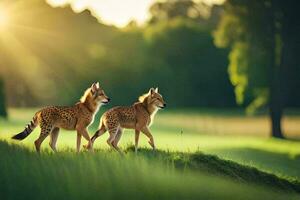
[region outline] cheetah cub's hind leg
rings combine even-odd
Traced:
[[[59,134],[60,129],[57,127],[55,127],[50,134],[50,140],[49,144],[52,150],[55,152],[57,151],[56,146],[57,139]]]
[[[104,125],[102,125],[100,129],[96,131],[92,138],[91,137],[92,142],[93,144],[95,140],[106,132],[106,129]]]
[[[37,152],[40,152],[40,147],[45,138],[49,135],[53,128],[52,125],[43,125],[42,123],[41,128],[41,132],[39,138],[34,142],[35,146]]]
[[[118,132],[119,126],[115,127],[110,127],[108,131],[109,133],[109,138],[107,139],[107,143],[112,149],[116,149],[117,150],[113,145],[114,144],[112,144],[115,139],[116,136]]]
[[[119,128],[115,137],[112,143],[112,145],[119,153],[123,153],[122,152],[118,146],[118,144],[123,132],[123,129],[121,128]]]
[[[102,126],[101,127],[101,128],[95,132],[95,133],[92,137],[91,139],[92,145],[94,144],[95,140],[106,132],[106,129],[104,125]],[[88,145],[84,145],[82,146],[86,149],[88,149]]]

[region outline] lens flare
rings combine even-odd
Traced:
[[[8,26],[9,22],[9,18],[8,13],[4,10],[0,8],[0,31],[1,31],[5,30]]]

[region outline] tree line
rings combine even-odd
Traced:
[[[245,107],[249,114],[260,108],[269,108],[272,118],[274,136],[282,137],[280,122],[284,107],[300,107],[299,94],[300,79],[298,77],[300,70],[297,55],[299,51],[299,28],[298,17],[299,3],[291,0],[286,1],[274,0],[228,0],[222,5],[210,7],[201,2],[172,0],[154,3],[149,10],[151,17],[145,26],[139,28],[133,20],[123,29],[105,25],[97,20],[88,9],[76,15],[70,7],[54,8],[39,0],[31,0],[26,3],[20,3],[15,13],[21,13],[10,20],[15,23],[7,31],[8,37],[2,36],[0,46],[0,73],[5,83],[6,105],[13,106],[39,106],[53,104],[68,104],[76,102],[86,87],[97,79],[113,99],[113,104],[130,104],[149,87],[158,86],[171,107]]]
[[[90,11],[86,10],[79,14],[73,13],[70,7],[58,8],[52,8],[44,2],[36,0],[31,0],[26,3],[20,4],[19,10],[32,10],[24,16],[20,15],[11,20],[23,26],[12,26],[8,31],[18,43],[11,42],[0,46],[1,64],[1,73],[6,85],[7,102],[8,106],[40,106],[52,104],[68,104],[76,102],[88,84],[96,80],[100,81],[103,87],[114,99],[114,104],[130,104],[149,87],[159,86],[171,106],[176,107],[196,107],[203,106],[220,107],[235,106],[234,93],[227,74],[227,56],[228,50],[220,49],[214,45],[211,31],[216,22],[207,20],[195,13],[193,18],[187,14],[189,9],[196,4],[191,4],[178,2],[171,6],[159,7],[160,3],[154,4],[150,9],[152,18],[145,27],[137,27],[134,22],[128,24],[127,28],[119,29],[99,23]],[[163,11],[170,13],[168,18],[159,17]],[[8,37],[6,41],[10,41],[11,37]]]

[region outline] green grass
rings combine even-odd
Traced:
[[[300,193],[300,182],[296,181],[289,181],[285,179],[277,177],[277,176],[260,171],[254,167],[244,166],[231,161],[221,159],[216,156],[208,155],[201,153],[202,152],[188,153],[173,152],[159,151],[148,153],[152,150],[143,149],[138,153],[146,158],[150,158],[154,161],[158,159],[164,161],[166,165],[172,164],[178,169],[191,169],[203,173],[211,174],[224,177],[229,177],[237,182],[249,184],[249,183],[264,186],[271,187],[274,189],[280,190]],[[134,150],[133,145],[129,150]]]
[[[116,153],[103,150],[93,153],[85,153],[77,154],[72,151],[67,151],[56,154],[45,151],[40,155],[18,145],[12,145],[5,142],[0,142],[0,156],[2,161],[0,167],[1,184],[0,190],[1,196],[5,199],[121,199],[267,199],[297,199],[300,191],[300,185],[280,179],[273,175],[262,173],[255,169],[242,166],[235,163],[221,160],[215,157],[198,154],[192,154],[170,153],[161,151],[154,153],[149,150],[142,149],[136,157],[133,152],[128,152],[123,156]]]
[[[78,155],[74,152],[76,141],[76,135],[74,131],[62,131],[58,139],[59,153],[53,155],[48,146],[48,140],[42,144],[43,153],[39,156],[34,152],[33,143],[39,133],[38,129],[22,142],[15,142],[8,139],[15,133],[19,132],[32,117],[36,109],[10,109],[10,120],[0,120],[0,152],[0,185],[0,194],[8,199],[25,198],[37,199],[46,198],[83,199],[87,198],[96,199],[100,197],[104,199],[128,198],[137,199],[222,199],[296,199],[299,192],[300,170],[300,142],[295,141],[268,139],[265,128],[267,119],[263,114],[257,117],[244,117],[238,110],[233,113],[229,111],[219,112],[199,111],[161,111],[156,118],[152,130],[158,149],[156,153],[150,151],[145,137],[140,138],[142,148],[136,157],[129,147],[135,139],[132,131],[125,131],[121,140],[121,148],[127,152],[123,157],[109,150],[105,141],[108,135],[104,135],[95,142],[96,153],[92,154],[84,152]],[[285,118],[284,125],[288,135],[295,137],[294,129],[298,128],[299,116],[293,114]],[[90,136],[95,131],[98,124],[97,118],[94,124],[90,129]]]

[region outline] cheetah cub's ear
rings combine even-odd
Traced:
[[[152,96],[153,96],[155,92],[154,88],[150,88],[149,92],[147,93]]]
[[[155,94],[153,93],[158,93],[158,88],[157,86],[154,90],[154,88],[150,88],[149,93],[151,95]]]
[[[96,82],[92,84],[91,89],[92,93],[94,93],[100,88],[99,83],[100,82]]]

